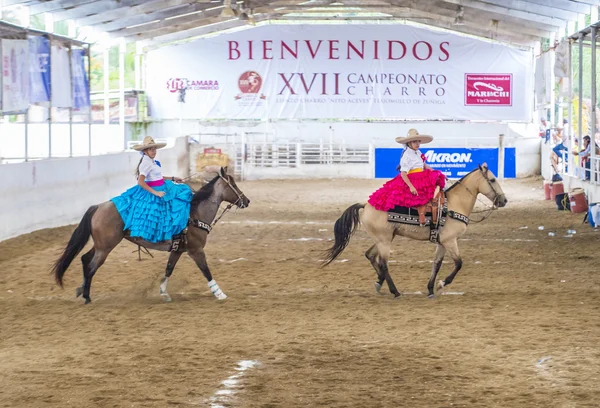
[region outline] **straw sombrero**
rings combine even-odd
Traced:
[[[158,149],[162,148],[166,146],[166,143],[156,143],[152,137],[150,136],[146,136],[143,140],[142,144],[137,144],[132,147],[134,150],[141,151],[154,147]]]
[[[420,140],[421,144],[423,144],[430,143],[433,139],[433,137],[429,135],[425,135],[419,134],[419,132],[415,129],[410,129],[408,132],[406,137],[398,137],[394,140],[398,143],[402,144],[406,144],[413,141]]]

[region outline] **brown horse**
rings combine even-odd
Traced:
[[[76,291],[76,297],[83,295],[86,304],[91,302],[90,293],[92,278],[114,248],[124,239],[128,240],[144,247],[161,251],[170,251],[171,241],[155,243],[129,237],[122,219],[113,203],[109,201],[91,207],[87,210],[78,226],[73,233],[62,255],[56,262],[52,270],[57,283],[62,287],[64,274],[75,257],[85,247],[91,235],[94,244],[91,250],[84,254],[81,258],[83,266],[83,283]],[[204,275],[213,294],[220,300],[227,298],[213,279],[205,257],[204,247],[214,219],[221,203],[225,201],[240,208],[247,208],[250,201],[237,186],[232,176],[226,174],[226,168],[221,168],[217,176],[195,193],[191,202],[189,227],[186,235],[187,243],[184,249],[170,252],[165,275],[161,282],[160,293],[166,300],[170,300],[167,290],[167,282],[184,250],[193,259]]]
[[[459,252],[457,240],[465,234],[468,224],[468,218],[473,210],[478,194],[482,194],[493,202],[494,208],[503,207],[508,203],[501,186],[485,163],[477,169],[471,172],[458,181],[446,191],[448,213],[454,215],[455,218],[448,217],[439,235],[435,256],[432,273],[428,283],[428,296],[433,298],[435,280],[442,264],[444,256],[448,252],[454,261],[455,267],[451,274],[445,279],[439,282],[439,289],[450,284],[456,276],[462,266],[462,262]],[[416,240],[428,241],[430,228],[406,224],[388,222],[387,212],[378,210],[368,204],[355,204],[349,207],[336,222],[334,228],[335,242],[333,246],[327,250],[324,267],[330,263],[340,255],[349,243],[351,237],[360,223],[376,243],[364,253],[377,273],[378,279],[374,286],[378,293],[385,279],[391,292],[396,298],[400,295],[389,273],[388,262],[392,241],[397,234]]]

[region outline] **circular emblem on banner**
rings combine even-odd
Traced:
[[[240,90],[243,94],[255,94],[259,92],[262,85],[262,78],[257,72],[253,71],[247,71],[242,73],[238,80],[238,86]]]

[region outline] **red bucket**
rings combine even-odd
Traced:
[[[583,213],[588,211],[588,203],[585,194],[584,190],[580,188],[576,188],[570,192],[569,196],[570,206],[571,212],[576,213]]]
[[[544,191],[545,200],[551,200],[552,198],[551,193],[552,185],[551,181],[549,181],[545,180],[543,185]]]
[[[562,182],[554,182],[553,184],[552,182],[551,193],[551,199],[555,199],[555,197],[559,194],[563,194],[564,192],[564,186]]]

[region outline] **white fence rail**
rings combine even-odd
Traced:
[[[270,177],[294,178],[298,177],[309,178],[332,177],[373,177],[374,155],[373,146],[368,144],[358,145],[312,143],[247,143],[240,146],[237,153],[236,172],[242,179]],[[279,169],[276,173],[272,169]]]

